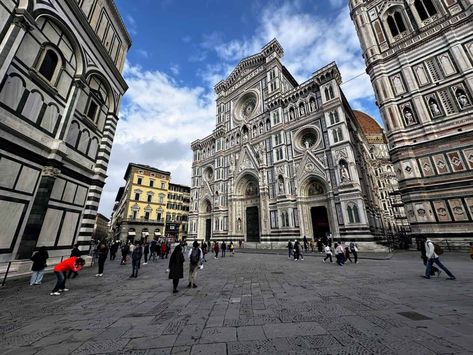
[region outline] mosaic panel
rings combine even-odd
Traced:
[[[464,163],[461,157],[459,152],[448,152],[447,155],[449,159],[451,166],[454,172],[458,172],[466,170]]]
[[[454,220],[457,221],[467,221],[468,217],[465,210],[463,205],[461,199],[451,199],[453,200],[449,200],[449,204],[452,211]]]
[[[434,164],[436,168],[438,174],[445,174],[450,172],[449,169],[448,165],[445,158],[443,154],[438,154],[434,156],[433,155]]]
[[[435,171],[432,164],[430,159],[428,158],[430,157],[424,157],[419,159],[419,165],[424,176],[429,177],[435,175]]]
[[[439,201],[433,201],[434,209],[435,212],[437,217],[440,222],[448,222],[452,220],[450,214],[450,213],[445,202],[446,201],[441,200]]]

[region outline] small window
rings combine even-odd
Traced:
[[[152,195],[150,194],[148,195],[147,196],[147,202],[152,202]]]
[[[137,184],[141,185],[142,183],[142,177],[138,177],[137,182]]]
[[[98,109],[98,105],[95,101],[91,99],[89,103],[89,106],[87,110],[86,116],[90,119],[95,122],[97,115]]]
[[[134,199],[138,201],[139,201],[140,197],[140,193],[135,193],[135,198]]]
[[[137,219],[137,211],[132,211],[132,217],[133,219]]]
[[[45,54],[44,56],[41,64],[38,71],[43,77],[49,81],[51,81],[57,68],[59,62],[59,58],[55,51],[51,50],[53,49],[48,49]]]
[[[165,182],[161,182],[161,189],[165,189],[166,187],[166,186]]]
[[[426,20],[427,19],[436,14],[437,14],[437,11],[431,0],[415,0],[414,4],[417,11],[422,21]]]
[[[149,185],[150,187],[154,187],[154,180],[150,180],[150,184]]]
[[[149,220],[150,214],[150,212],[146,211],[144,217],[145,220]]]

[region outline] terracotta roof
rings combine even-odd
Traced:
[[[380,126],[376,121],[375,119],[363,112],[355,110],[353,110],[354,115],[362,130],[365,135],[374,135],[383,134],[383,130]]]

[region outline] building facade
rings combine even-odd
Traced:
[[[166,221],[166,236],[175,240],[185,240],[188,236],[188,219],[190,203],[190,187],[182,185],[170,183],[169,185]]]
[[[191,202],[189,233],[190,239],[211,240],[244,240],[248,243],[274,243],[285,244],[289,238],[306,236],[322,238],[331,234],[335,239],[359,241],[367,247],[375,247],[382,234],[383,226],[380,209],[368,175],[370,161],[366,160],[361,128],[340,88],[341,79],[337,66],[333,63],[315,72],[310,79],[299,85],[280,61],[284,51],[276,39],[264,46],[261,52],[242,60],[228,77],[216,85],[216,127],[212,134],[192,143],[193,156]]]
[[[473,227],[473,103],[473,24],[472,20],[473,4],[471,0],[418,0],[404,1],[350,0],[351,15],[360,39],[364,57],[387,133],[389,148],[413,237],[448,239],[452,242],[470,240]]]
[[[170,172],[164,171],[145,165],[130,163],[127,168],[124,178],[126,182],[125,186],[119,189],[112,215],[111,224],[112,233],[115,240],[138,240],[147,239],[164,236],[165,228],[165,220],[167,212],[168,196],[168,192],[170,180]]]
[[[100,213],[97,213],[96,220],[93,233],[92,238],[96,240],[105,240],[109,238],[109,234],[110,226],[109,228],[110,220],[110,219]]]
[[[48,0],[1,0],[0,5],[0,220],[2,227],[0,234],[0,260],[28,259],[39,246],[47,246],[50,256],[65,255],[76,242],[86,251],[93,232],[99,200],[105,182],[107,167],[118,118],[117,114],[121,98],[127,88],[121,73],[131,40],[112,0]]]

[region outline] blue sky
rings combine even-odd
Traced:
[[[366,74],[348,82],[352,78],[364,73],[365,67],[361,57],[360,45],[348,12],[347,0],[297,0],[293,1],[233,0],[115,0],[134,43],[128,54],[124,75],[130,87],[122,101],[121,112],[108,172],[108,177],[99,209],[106,217],[110,215],[118,187],[124,184],[123,176],[127,165],[130,161],[149,165],[172,172],[172,182],[190,185],[191,161],[190,141],[209,135],[214,127],[215,111],[213,87],[218,81],[226,77],[243,57],[259,52],[262,46],[273,38],[277,38],[285,51],[283,63],[300,83],[308,79],[314,71],[332,61],[336,61],[346,83],[342,87],[352,107],[366,112],[379,120],[379,113],[374,103],[373,90]]]

